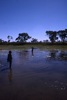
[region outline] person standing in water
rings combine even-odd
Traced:
[[[9,51],[7,59],[7,62],[9,62],[9,66],[11,69],[12,61],[12,54],[11,53],[13,52]]]
[[[34,56],[33,52],[34,48],[32,46],[31,50],[32,52],[32,56]]]

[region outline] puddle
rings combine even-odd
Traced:
[[[35,100],[33,99],[42,100],[63,100],[67,98],[67,51],[57,50],[43,50],[43,51],[38,49],[34,49],[33,54],[30,49],[29,49],[25,51],[23,50],[12,50],[12,56],[13,58],[12,63],[12,67],[13,68],[9,69],[9,64],[8,66],[7,58],[8,50],[0,50],[0,91],[1,89],[0,94],[1,100],[5,100],[5,97],[8,100],[16,99],[17,100]]]

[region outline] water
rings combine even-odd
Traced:
[[[12,54],[13,60],[12,65],[12,69],[9,69],[9,64],[8,66],[7,58],[8,50],[0,50],[0,100],[33,100],[66,100],[67,98],[67,51],[57,50],[46,50],[34,49],[34,51],[32,54],[31,49],[29,49],[25,51],[23,50],[12,50]]]

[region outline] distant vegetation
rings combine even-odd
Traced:
[[[19,44],[17,45],[21,44],[22,45],[23,44],[30,43],[34,44],[35,43],[39,44],[37,43],[51,44],[67,44],[67,29],[63,30],[55,31],[46,31],[46,33],[45,33],[49,38],[49,40],[38,41],[38,39],[34,38],[31,37],[31,35],[30,37],[28,33],[20,33],[19,32],[18,37],[17,36],[14,42],[11,42],[11,41],[13,38],[13,36],[8,35],[7,37],[8,41],[3,41],[5,40],[0,39],[0,44]],[[28,40],[31,39],[31,42],[27,42],[27,40]]]
[[[63,30],[55,31],[46,31],[47,36],[48,35],[51,42],[52,43],[56,43],[54,42],[58,41],[59,37],[61,41],[61,42],[65,43],[67,40],[67,29]]]

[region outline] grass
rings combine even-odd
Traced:
[[[53,49],[66,50],[67,50],[67,46],[65,45],[50,45],[38,44],[27,44],[23,45],[0,45],[0,50],[10,50],[23,49],[24,50],[32,48],[30,47],[39,48],[43,50],[50,49],[50,50]]]

